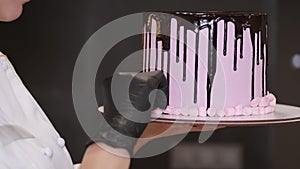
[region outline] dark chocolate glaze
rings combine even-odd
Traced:
[[[164,53],[165,52],[161,51],[161,66],[160,70],[164,70]]]
[[[237,39],[235,39],[234,42],[234,63],[233,66],[234,64],[233,70],[236,71],[237,71]]]
[[[177,27],[177,35],[176,50],[176,63],[179,63],[179,58],[180,44],[180,29],[181,28]]]
[[[251,88],[251,99],[254,99],[254,95],[255,79],[255,49],[254,51],[255,47],[255,41],[254,43],[255,38],[255,34],[251,33],[252,45],[252,50],[253,48],[252,53],[252,73]]]
[[[225,22],[224,25],[224,35],[223,50],[223,55],[226,56],[227,54],[227,43],[228,29],[228,22]]]
[[[211,107],[210,106],[211,100],[211,93],[214,79],[216,71],[217,61],[217,22],[216,20],[212,20],[210,24],[209,31],[209,42],[208,46],[209,50],[207,71],[208,71],[207,88],[207,108]]]
[[[263,80],[262,83],[263,88],[262,93],[263,95],[267,95],[267,91],[266,89],[267,83],[265,76],[267,75],[267,71],[266,67],[268,66],[268,54],[267,37],[267,24],[265,25],[263,25],[261,32],[261,58],[263,62],[262,77]],[[264,54],[264,50],[266,49],[265,56]],[[262,24],[265,24],[263,23],[267,21],[262,21]],[[265,20],[267,19],[266,17]]]
[[[155,71],[159,70],[157,69],[158,67],[158,58],[159,60],[158,51],[158,42],[160,41],[156,41],[156,47],[155,52],[156,50],[155,63]]]
[[[208,72],[207,85],[207,108],[210,108],[211,96],[211,92],[216,71],[217,61],[217,23],[222,20],[224,21],[223,55],[226,56],[228,48],[227,41],[228,43],[228,23],[231,22],[234,24],[235,28],[233,70],[238,72],[238,59],[243,59],[244,40],[243,38],[245,29],[250,29],[252,48],[252,70],[251,93],[251,99],[254,99],[255,77],[255,64],[259,65],[262,59],[262,96],[267,94],[265,89],[266,83],[264,76],[266,71],[264,66],[268,63],[267,54],[264,56],[264,48],[267,47],[267,16],[265,13],[253,12],[206,12],[200,13],[178,12],[168,12],[166,13],[174,15],[174,18],[179,17],[191,22],[194,27],[185,25],[181,25],[181,21],[177,20],[176,62],[179,62],[179,51],[180,26],[184,26],[184,51],[183,60],[184,64],[183,69],[183,81],[186,81],[186,52],[187,48],[186,44],[187,40],[186,38],[188,29],[193,30],[196,28],[200,30],[207,28],[209,29],[209,36],[208,63],[207,68]],[[160,31],[169,30],[166,35],[170,35],[170,30],[171,16],[160,14],[150,14],[148,18],[148,24],[150,19],[156,19],[156,21],[160,23],[159,25],[157,36],[160,37]],[[197,103],[198,60],[199,58],[197,54],[195,56],[196,59],[195,64],[194,103]],[[170,37],[166,36],[161,36],[160,40],[162,40],[164,50],[169,50],[170,46]],[[199,36],[197,32],[196,45],[197,50],[199,46]],[[170,68],[170,53],[168,56],[168,75]],[[238,51],[238,39],[240,41],[239,54]],[[255,42],[255,35],[257,35],[257,42]],[[150,55],[149,60],[150,62]]]
[[[266,95],[265,90],[265,79],[264,81],[265,77],[265,71],[264,73],[265,69],[265,59],[262,59],[262,94],[263,96]]]
[[[260,35],[258,31],[257,36],[257,43],[256,41],[257,45],[257,49],[256,47],[257,50],[256,51],[257,55],[256,53],[257,57],[257,65],[261,64],[260,63],[260,50],[259,52],[260,45],[259,44],[260,40],[260,36],[258,35]]]
[[[170,52],[167,52],[167,76],[168,86],[170,83]],[[168,104],[169,102],[169,97],[168,99]]]
[[[194,102],[196,105],[197,101],[198,85],[198,57],[199,41],[199,34],[200,34],[198,29],[197,29],[196,33],[196,37],[195,52],[196,50],[195,55],[195,65],[194,80]]]
[[[149,46],[148,59],[148,71],[150,71],[151,63],[150,65],[151,57],[151,34],[149,31]]]
[[[263,75],[267,76],[263,79],[266,79],[268,74],[268,70],[267,68],[269,63],[268,58],[268,44],[269,43],[265,43],[265,52],[266,50],[264,58],[265,60],[265,74]],[[266,80],[264,81],[265,87],[265,93],[263,94],[267,95],[268,94],[267,91],[268,81]],[[266,39],[264,40],[267,42],[267,26],[266,24],[265,31],[265,35]]]
[[[234,55],[236,64],[235,65],[234,69],[236,72],[237,68],[237,58],[238,60],[237,53],[237,41],[240,40],[240,50],[239,54],[241,59],[243,58],[243,37],[244,31],[246,27],[245,24],[242,23],[245,22],[244,17],[239,17],[237,18],[232,18],[227,20],[227,22],[233,22],[235,26],[235,45],[236,43],[234,50]]]
[[[184,30],[184,43],[183,58],[183,63],[182,61],[183,67],[183,81],[186,81],[186,65],[187,61],[186,63],[187,57],[187,30]]]
[[[144,16],[144,20],[146,23],[146,32],[149,32],[150,36],[151,34],[152,19],[155,19],[157,23],[157,30],[156,37],[157,41],[162,41],[162,62],[161,70],[163,70],[164,60],[164,51],[169,51],[170,49],[170,38],[171,22],[171,18],[162,13],[145,13]],[[170,52],[168,52],[167,59],[167,77],[168,83],[170,80]],[[150,71],[150,66],[151,66],[150,62],[151,58],[150,59],[151,54],[150,51],[152,50],[149,50],[148,61],[148,69],[146,69],[146,71]],[[151,49],[151,35],[148,41],[149,41],[149,49]],[[163,29],[160,27],[163,26]]]
[[[243,59],[243,48],[244,50],[243,46],[244,42],[243,44],[244,40],[243,39],[243,35],[242,33],[240,40],[240,59]]]
[[[146,71],[147,66],[147,62],[146,61],[148,56],[147,55],[147,51],[144,49],[143,53],[144,51],[144,71]],[[148,39],[147,38],[147,34],[148,34],[147,30],[144,31],[147,31],[143,33],[146,35],[142,36],[145,38],[143,42],[144,44],[144,46],[146,46]]]

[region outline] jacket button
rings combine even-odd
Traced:
[[[1,66],[4,71],[5,71],[9,68],[8,67],[7,63],[4,57],[0,57]]]
[[[53,152],[51,148],[47,147],[48,148],[44,148],[44,150],[43,154],[46,156],[50,158],[52,158],[53,154]]]
[[[65,140],[62,138],[58,138],[57,141],[57,145],[58,143],[59,147],[64,148],[65,146]]]

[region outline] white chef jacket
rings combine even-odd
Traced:
[[[25,87],[12,66],[7,57],[0,52],[0,169],[74,169],[73,164],[70,156],[65,146],[65,141],[60,136],[43,111]]]

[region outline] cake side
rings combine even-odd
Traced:
[[[171,15],[156,13],[147,14],[146,21],[144,28],[144,71],[162,70],[168,79],[169,83],[169,105],[165,112],[172,114],[207,116],[213,116],[217,115],[222,116],[262,114],[273,112],[276,99],[272,94],[268,94],[266,86],[267,62],[267,14],[242,12],[236,13],[217,12],[197,13],[176,12]]]

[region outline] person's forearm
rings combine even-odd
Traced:
[[[91,145],[87,148],[83,158],[82,163],[79,169],[129,169],[130,159],[129,157],[121,157],[124,156],[129,156],[128,152],[126,150],[122,149],[115,149],[113,148],[100,143],[102,145],[101,146],[94,144]],[[111,153],[112,150],[115,153]],[[119,154],[120,155],[115,155],[115,154]]]

